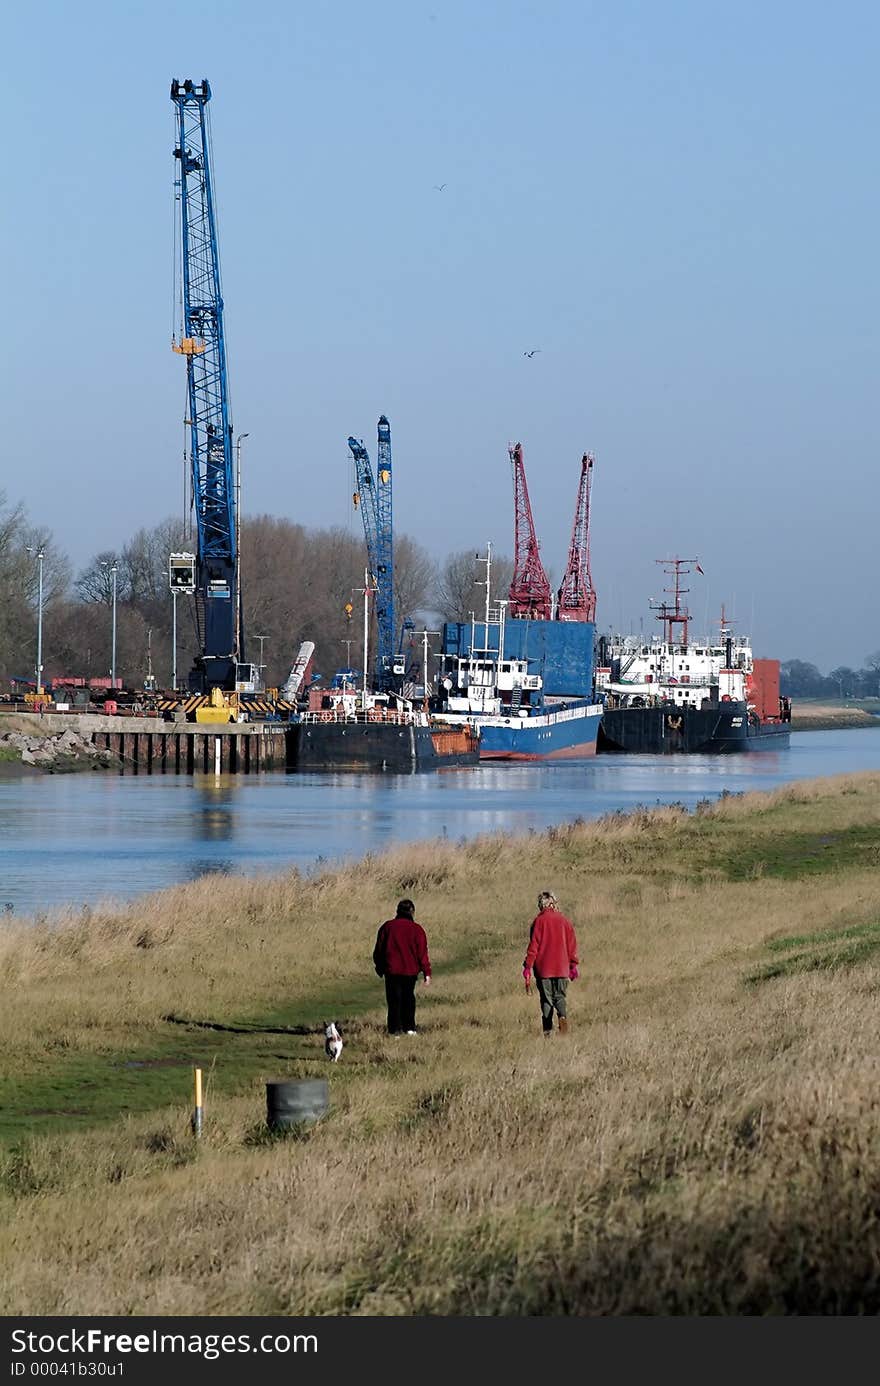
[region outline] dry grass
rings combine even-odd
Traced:
[[[260,1129],[267,1071],[224,1096],[219,1078],[235,1052],[219,1050],[205,1139],[196,1150],[188,1133],[186,1092],[171,1106],[82,1132],[21,1138],[7,1149],[0,1200],[0,1311],[9,1314],[367,1314],[876,1313],[880,1307],[880,1105],[876,1013],[880,981],[876,865],[880,848],[880,777],[865,775],[728,800],[689,816],[674,807],[528,837],[407,848],[322,876],[200,882],[127,907],[35,926],[14,925],[0,939],[5,1005],[0,1030],[7,1071],[21,1080],[91,1059],[96,1064],[167,1035],[169,1013],[222,1021],[306,1020],[335,992],[355,1017],[339,1069],[319,1065],[320,1040],[277,1041],[279,1070],[331,1076],[331,1112],[306,1138],[266,1141]],[[419,999],[420,1037],[390,1041],[381,1031],[381,994],[368,962],[376,926],[401,893],[412,894],[431,941],[437,984]],[[551,885],[578,927],[585,979],[572,988],[570,1037],[541,1040],[536,1000],[522,995],[519,971],[535,893]]]

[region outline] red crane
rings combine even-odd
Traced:
[[[573,527],[567,565],[558,593],[557,619],[564,621],[595,622],[596,596],[591,577],[590,564],[590,498],[594,457],[586,452],[582,457],[581,470]]]
[[[551,595],[550,584],[540,558],[526,481],[522,445],[517,443],[508,449],[513,471],[515,518],[515,549],[514,572],[509,591],[509,616],[517,618],[550,620],[551,616]]]

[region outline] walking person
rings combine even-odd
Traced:
[[[384,978],[387,1004],[387,1028],[389,1035],[416,1035],[415,1013],[416,1005],[415,988],[419,973],[423,974],[425,987],[431,983],[431,970],[426,932],[414,918],[415,905],[410,899],[403,899],[398,903],[395,918],[384,922],[379,928],[373,955],[373,960],[377,976]]]
[[[543,1033],[546,1038],[552,1033],[554,1011],[558,1018],[558,1029],[561,1034],[568,1033],[567,1004],[568,983],[578,979],[578,959],[577,940],[573,926],[566,916],[559,911],[557,899],[550,891],[542,891],[538,897],[538,913],[531,925],[529,942],[523,966],[523,977],[527,993],[530,991],[533,969],[540,1000]]]

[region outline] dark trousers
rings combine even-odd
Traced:
[[[553,1029],[553,1014],[555,1010],[560,1018],[566,1018],[568,978],[536,978],[541,1007],[542,1027],[546,1033]]]
[[[408,976],[396,974],[385,974],[385,985],[387,1004],[387,1027],[389,1035],[415,1030],[415,987],[418,976]]]

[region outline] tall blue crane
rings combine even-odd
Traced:
[[[377,683],[381,689],[391,688],[403,670],[403,659],[395,653],[395,620],[393,578],[392,464],[390,423],[383,414],[378,420],[377,471],[375,479],[369,455],[362,441],[349,436],[348,442],[355,464],[357,483],[354,502],[361,510],[370,571],[376,586],[376,602],[378,645],[376,664]]]
[[[200,651],[189,677],[191,691],[205,693],[212,689],[235,690],[238,661],[241,657],[233,452],[217,233],[212,182],[212,163],[207,108],[212,93],[206,78],[200,86],[189,79],[172,82],[170,95],[176,109],[177,143],[174,153],[178,166],[177,187],[180,210],[180,256],[182,275],[182,322],[180,338],[172,347],[186,358],[193,504],[197,523],[197,549],[194,578]]]

